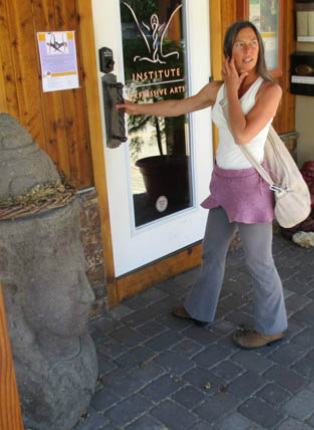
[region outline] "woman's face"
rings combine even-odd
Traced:
[[[255,69],[257,63],[259,51],[259,43],[256,35],[254,31],[250,26],[239,31],[232,49],[232,56],[234,59],[236,68],[239,74],[245,72],[249,72]]]

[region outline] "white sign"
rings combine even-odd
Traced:
[[[297,36],[297,41],[302,42],[314,42],[314,36]]]
[[[166,196],[160,196],[156,201],[156,202],[155,206],[158,212],[163,212],[167,209],[168,205],[168,200]]]
[[[59,31],[57,32],[41,32],[37,33],[37,37],[39,50],[42,78],[43,91],[47,92],[77,88],[79,87],[77,61],[75,41],[75,31]]]
[[[314,85],[314,76],[300,76],[295,75],[291,76],[291,81],[292,83],[307,84]]]

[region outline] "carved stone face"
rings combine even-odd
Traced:
[[[68,206],[37,217],[26,217],[13,224],[11,221],[0,223],[0,230],[3,246],[0,255],[0,277],[6,282],[15,285],[14,302],[20,304],[26,322],[35,333],[47,333],[47,339],[51,335],[55,337],[67,338],[78,336],[86,332],[89,312],[94,295],[86,276],[86,262],[79,236],[79,204],[75,202]]]
[[[53,258],[47,257],[40,261],[38,267],[33,266],[30,278],[26,287],[27,291],[24,292],[24,314],[27,322],[34,331],[44,331],[53,335],[63,337],[71,337],[80,335],[86,331],[89,311],[91,304],[94,299],[94,294],[90,286],[85,273],[85,262],[83,252],[80,243],[72,243],[67,246],[56,250]]]

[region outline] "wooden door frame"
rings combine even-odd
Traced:
[[[24,430],[20,405],[15,373],[11,350],[6,319],[5,309],[2,291],[2,287],[0,282],[0,429],[20,430]]]
[[[221,0],[210,0],[210,37],[211,59],[211,78],[214,80],[221,80],[221,68],[223,60],[222,39],[222,34],[223,30],[222,26],[221,7]],[[213,156],[215,156],[217,149],[219,140],[219,136],[218,129],[213,122]]]

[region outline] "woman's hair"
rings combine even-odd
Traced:
[[[264,79],[268,81],[275,82],[268,70],[266,65],[264,47],[263,41],[261,36],[254,24],[249,21],[237,21],[228,28],[225,35],[224,41],[223,50],[225,57],[232,58],[232,50],[237,36],[240,31],[245,28],[251,28],[255,32],[258,42],[259,46],[259,50],[256,68],[257,73]]]

